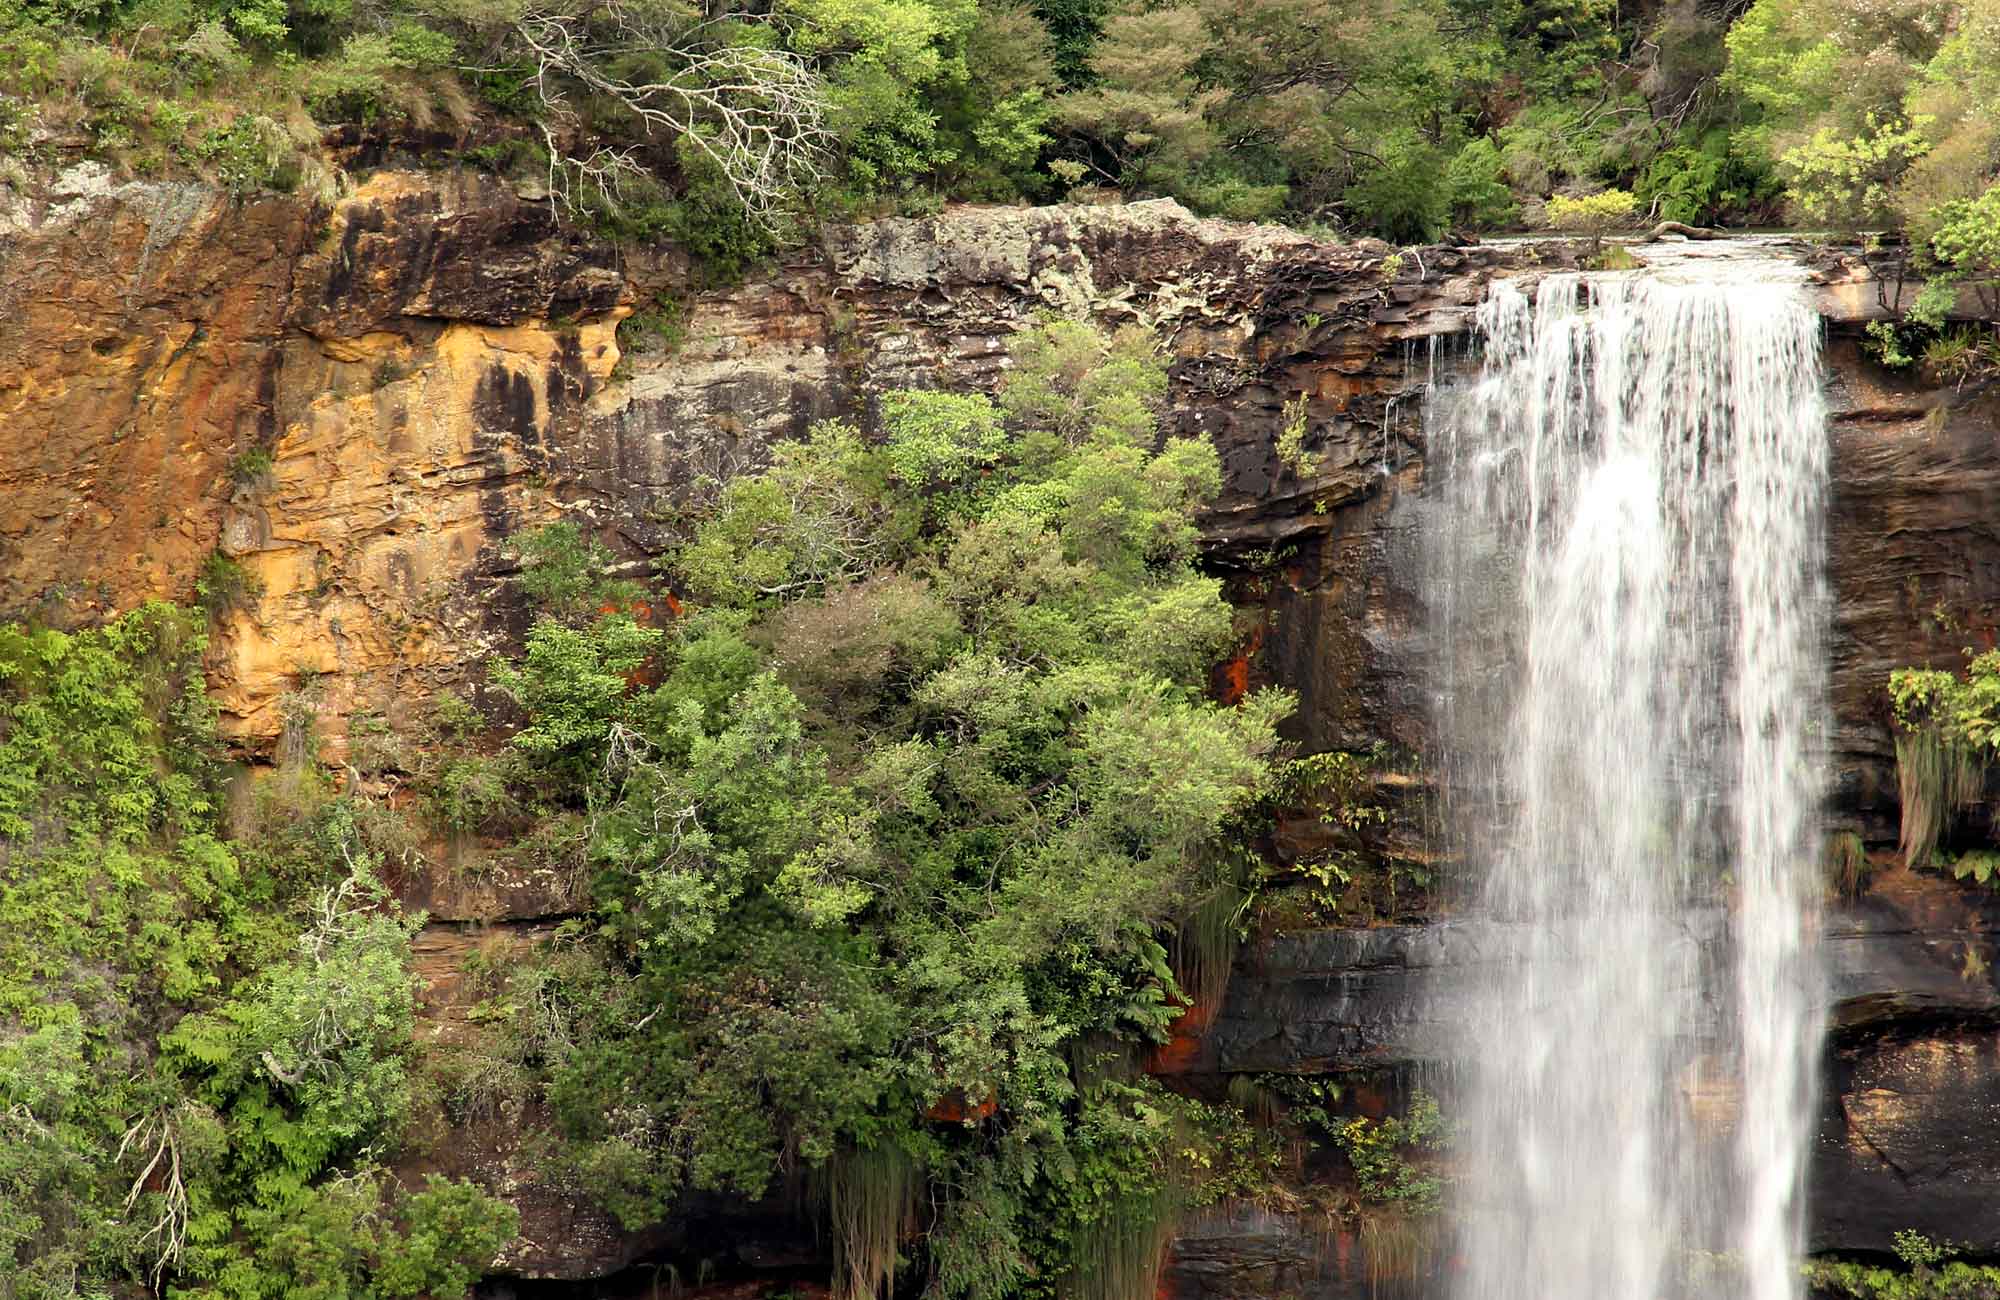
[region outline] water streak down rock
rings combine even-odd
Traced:
[[[1811,936],[1825,691],[1824,507],[1828,459],[1816,312],[1782,267],[1758,262],[1715,278],[1660,274],[1545,278],[1533,299],[1497,283],[1479,321],[1487,350],[1479,378],[1435,414],[1432,521],[1443,767],[1451,813],[1492,921],[1510,934],[1506,970],[1483,972],[1465,1042],[1470,1058],[1460,1112],[1469,1168],[1463,1204],[1466,1300],[1724,1294],[1775,1300],[1795,1295],[1803,1168],[1819,1029]],[[1720,900],[1731,918],[1726,928],[1702,924]]]

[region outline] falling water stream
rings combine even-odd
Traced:
[[[1788,264],[1739,254],[1632,273],[1547,276],[1532,293],[1497,283],[1478,320],[1484,355],[1476,378],[1433,402],[1430,546],[1447,816],[1477,889],[1482,949],[1465,993],[1475,1004],[1456,1109],[1464,1162],[1457,1294],[1464,1300],[1790,1300],[1797,1292],[1802,1173],[1819,1031],[1811,944],[1819,789],[1815,752],[1824,702],[1823,514],[1827,472],[1817,316]]]

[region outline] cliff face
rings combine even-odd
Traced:
[[[0,212],[0,609],[82,622],[155,596],[187,599],[205,565],[236,564],[248,582],[220,614],[211,676],[229,737],[251,759],[269,753],[300,675],[316,676],[328,758],[339,759],[351,719],[377,713],[395,726],[440,686],[480,686],[483,660],[517,630],[507,537],[557,516],[586,520],[636,569],[672,542],[683,509],[819,417],[868,420],[878,394],[899,386],[990,384],[1010,333],[1043,309],[1149,324],[1171,343],[1172,429],[1215,439],[1227,484],[1205,527],[1212,561],[1262,620],[1220,688],[1279,682],[1302,696],[1292,733],[1309,748],[1426,747],[1420,576],[1406,503],[1421,486],[1425,450],[1416,391],[1496,274],[1531,274],[1575,259],[1561,244],[1412,250],[1321,244],[1284,231],[1196,220],[1170,201],[1113,208],[967,210],[838,230],[741,287],[699,292],[671,257],[620,259],[489,178],[378,174],[330,209],[284,198],[242,202],[189,186],[122,184],[80,168]],[[1896,791],[1882,682],[1901,663],[1955,664],[1961,645],[1993,645],[2000,607],[2000,411],[1983,395],[1929,392],[1889,379],[1863,361],[1845,326],[1877,309],[1851,267],[1823,273],[1833,342],[1834,814],[1878,842],[1893,835]],[[1989,934],[1999,915],[1935,881],[1900,879],[1829,922],[1842,1033],[1828,1063],[1814,1244],[1877,1249],[1905,1225],[2000,1252],[2000,1152],[1963,1146],[2000,1093],[1990,1026],[2000,1019]],[[1396,1069],[1431,1058],[1452,1014],[1436,972],[1477,953],[1476,935],[1444,925],[1296,935],[1247,954],[1213,1030],[1181,1063],[1194,1072]],[[1221,1295],[1360,1286],[1354,1243],[1322,1242],[1283,1218],[1244,1210],[1190,1227],[1173,1274],[1181,1291]],[[618,1235],[586,1206],[536,1183],[506,1130],[426,1159],[513,1190],[529,1217],[507,1267],[529,1276],[599,1276],[661,1242]],[[524,938],[570,904],[542,881],[405,881],[405,895],[435,918],[418,944],[432,1038],[449,1038],[462,1010],[454,975],[480,924],[509,924]],[[680,304],[679,347],[623,356],[618,322],[662,295]],[[1284,466],[1273,446],[1291,400],[1307,398],[1309,475]],[[768,1260],[790,1248],[768,1219],[680,1228],[735,1234]]]
[[[1224,449],[1229,485],[1209,528],[1219,558],[1240,563],[1259,549],[1343,530],[1342,511],[1382,497],[1381,460],[1410,465],[1417,435],[1408,418],[1385,426],[1384,404],[1409,387],[1402,341],[1462,329],[1492,269],[1539,260],[1532,251],[1438,250],[1406,264],[1383,246],[1340,248],[1272,229],[1197,221],[1169,201],[1099,209],[984,210],[842,230],[743,288],[693,295],[670,265],[621,265],[609,250],[556,231],[546,210],[487,178],[378,174],[329,211],[281,198],[242,203],[193,187],[113,183],[84,167],[0,212],[0,409],[11,433],[0,453],[0,534],[8,549],[0,606],[83,618],[154,595],[186,596],[212,551],[241,564],[261,592],[226,615],[215,680],[231,734],[253,753],[278,733],[277,700],[300,669],[319,673],[334,744],[355,711],[387,711],[475,666],[506,621],[494,604],[510,532],[566,512],[587,518],[637,561],[672,538],[674,513],[716,479],[760,462],[767,444],[827,415],[867,419],[873,397],[890,387],[991,382],[1008,334],[1043,309],[1151,324],[1174,341],[1176,431],[1210,433]],[[682,345],[622,366],[615,326],[637,302],[663,292],[683,302]],[[1284,401],[1309,394],[1321,462],[1306,480],[1284,472],[1270,446]],[[1328,700],[1319,729],[1342,730],[1341,707]]]

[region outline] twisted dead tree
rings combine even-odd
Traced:
[[[550,193],[574,204],[576,183],[589,184],[614,199],[645,172],[634,147],[599,146],[579,157],[558,146],[557,126],[575,132],[582,122],[569,97],[578,86],[619,106],[635,118],[647,134],[685,145],[713,165],[752,221],[768,225],[792,195],[825,180],[834,135],[827,124],[827,96],[823,80],[803,59],[787,51],[732,42],[710,35],[711,23],[682,29],[668,16],[627,4],[609,3],[578,13],[530,5],[512,23],[512,34],[535,68],[529,79],[549,117],[541,126],[550,156]],[[628,75],[628,69],[647,67],[672,68],[657,76]]]
[[[124,1199],[123,1208],[129,1214],[147,1192],[158,1192],[157,1215],[136,1245],[154,1255],[149,1277],[157,1292],[165,1275],[181,1260],[185,1249],[192,1211],[183,1171],[182,1130],[185,1119],[183,1109],[162,1109],[142,1115],[126,1129],[115,1158],[122,1163],[130,1152],[145,1160]]]

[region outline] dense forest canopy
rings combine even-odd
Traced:
[[[676,237],[728,267],[809,219],[924,209],[946,200],[1048,200],[1070,195],[1173,195],[1198,211],[1408,241],[1540,224],[1546,199],[1618,188],[1636,195],[1635,214],[1675,221],[1905,227],[1942,274],[1974,274],[1990,255],[1995,14],[1990,0],[1230,0],[779,0],[750,4],[672,0],[5,0],[0,12],[0,141],[15,158],[94,152],[142,174],[193,166],[238,187],[328,186],[328,139],[390,141],[426,162],[474,161],[548,188],[554,201],[630,237]]]

